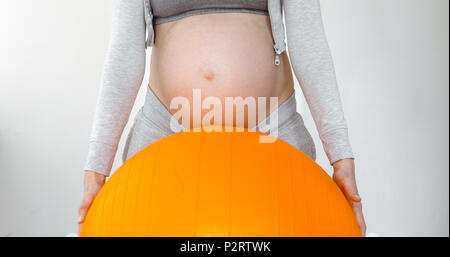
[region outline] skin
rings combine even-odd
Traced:
[[[193,16],[173,22],[165,23],[156,26],[156,37],[152,52],[150,70],[150,88],[173,115],[178,109],[170,109],[170,102],[176,97],[182,97],[189,100],[191,106],[193,106],[193,89],[200,89],[202,93],[202,99],[211,96],[219,98],[225,107],[225,97],[266,97],[278,97],[279,104],[285,101],[294,91],[294,82],[289,60],[286,53],[280,56],[282,62],[280,66],[274,66],[275,53],[273,47],[273,40],[269,17],[265,15],[259,15],[240,13],[224,13]],[[244,113],[245,120],[249,114],[257,118],[258,113],[256,109],[256,113]],[[191,128],[200,126],[191,118]],[[225,108],[223,108],[222,117],[225,117]],[[206,114],[209,110],[204,109],[202,115]],[[260,117],[259,121],[266,117]]]
[[[338,186],[344,194],[349,202],[355,215],[357,222],[361,232],[362,236],[366,236],[366,226],[363,214],[362,209],[361,197],[359,195],[356,181],[355,172],[355,164],[353,159],[344,159],[339,161],[338,161],[333,164],[334,171],[333,175],[333,179]]]
[[[220,98],[224,107],[224,97],[278,97],[278,103],[282,104],[294,91],[294,84],[289,59],[286,53],[281,54],[281,66],[274,66],[274,58],[273,41],[269,17],[264,15],[257,15],[238,13],[224,13],[193,16],[176,21],[155,26],[156,40],[152,52],[150,68],[150,87],[163,104],[173,113],[178,110],[170,110],[170,102],[175,97],[181,96],[188,99],[193,107],[192,100],[193,89],[202,89],[202,98],[212,96]],[[334,170],[333,179],[349,200],[357,219],[363,235],[365,235],[365,225],[362,211],[361,200],[358,194],[355,177],[355,168],[353,159],[344,159],[333,164]],[[80,227],[93,200],[105,183],[105,176],[91,171],[86,171],[84,181],[84,193],[81,205],[79,209],[79,221]],[[191,127],[200,125],[191,120]],[[257,113],[251,113],[255,117],[259,117]],[[249,113],[244,114],[246,121]],[[202,116],[208,111],[206,109]]]
[[[105,183],[106,179],[106,176],[92,171],[85,171],[84,180],[84,188],[82,200],[78,212],[79,217],[78,219],[79,229],[79,233],[81,230],[82,224],[83,224],[87,213],[94,199],[100,191]]]

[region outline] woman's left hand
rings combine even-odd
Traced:
[[[359,195],[356,183],[355,174],[355,165],[353,159],[344,159],[333,163],[334,170],[333,179],[338,186],[342,191],[351,205],[360,229],[362,236],[365,236],[366,232],[366,226],[363,214],[362,209],[361,199]]]

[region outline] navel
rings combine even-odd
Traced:
[[[206,79],[208,81],[212,81],[214,78],[215,77],[213,72],[209,71],[205,71],[203,74],[204,79]]]

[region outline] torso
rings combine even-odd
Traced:
[[[192,103],[193,89],[201,89],[203,98],[210,96],[218,97],[223,101],[225,97],[278,97],[279,105],[293,93],[293,80],[288,57],[284,52],[281,56],[281,66],[275,66],[273,44],[269,17],[264,15],[237,13],[214,14],[198,15],[167,23],[157,25],[155,29],[156,35],[155,44],[152,51],[151,66],[150,86],[161,101],[172,113],[178,111],[169,109],[171,100],[175,97],[181,96],[187,98]]]

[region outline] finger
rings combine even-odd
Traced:
[[[366,234],[366,226],[364,218],[362,211],[362,204],[360,203],[352,203],[352,208],[355,215],[356,220],[360,229],[361,235],[364,237]]]
[[[358,194],[351,193],[347,193],[347,198],[352,201],[355,202],[361,202],[362,199],[361,198]]]
[[[344,189],[343,187],[344,194],[345,194],[347,199],[352,201],[355,202],[361,202],[361,198],[359,195],[355,181],[351,179],[345,179],[342,184],[343,184]]]
[[[83,224],[79,224],[78,227],[78,235],[79,237],[81,232],[82,226]]]
[[[80,208],[79,211],[78,222],[77,220],[78,224],[82,224],[84,221],[87,211],[87,209],[83,207],[84,208]]]
[[[79,212],[78,223],[81,224],[83,223],[90,206],[94,198],[92,195],[85,195],[83,198],[81,205],[79,209]]]

